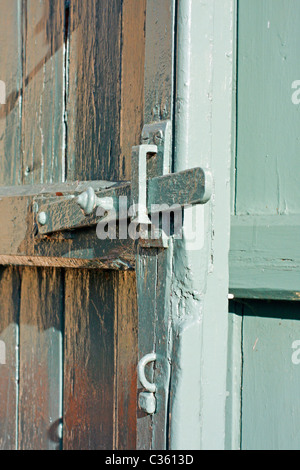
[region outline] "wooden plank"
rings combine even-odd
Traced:
[[[60,182],[64,180],[64,126],[63,122],[64,106],[64,33],[65,10],[64,0],[56,0],[52,2],[45,0],[27,0],[23,5],[24,44],[23,61],[23,96],[22,119],[22,143],[23,157],[22,180],[24,184]]]
[[[174,170],[178,171],[198,165],[211,169],[214,177],[214,188],[211,200],[206,206],[197,208],[199,218],[194,244],[189,239],[191,228],[187,221],[184,230],[186,237],[181,241],[175,242],[174,247],[172,294],[173,348],[170,419],[171,449],[225,449],[225,420],[228,318],[228,261],[230,226],[230,174],[232,130],[232,68],[234,5],[233,0],[201,2],[178,1],[177,22],[177,61],[174,157]]]
[[[172,119],[174,100],[174,82],[173,77],[174,63],[174,53],[175,43],[174,38],[175,32],[174,25],[175,9],[172,1],[160,0],[147,0],[146,33],[146,37],[145,68],[146,72],[145,77],[145,107],[144,109],[145,123],[156,122],[163,120]]]
[[[114,392],[115,380],[114,376],[115,348],[114,330],[115,326],[114,312],[114,287],[110,273],[82,270],[67,270],[65,281],[65,360],[64,383],[64,450],[84,450],[103,449],[112,450],[114,443]]]
[[[300,3],[296,0],[279,0],[274,8],[273,0],[255,1],[240,0],[238,12],[238,123],[236,169],[236,215],[261,215],[294,214],[299,213],[300,191],[296,175],[299,171],[299,147],[298,131],[300,122],[299,105],[293,103],[292,98],[295,91],[291,86],[300,77],[300,66],[298,58],[298,46],[300,39],[298,20],[300,13]]]
[[[156,292],[158,279],[157,278],[157,249],[146,249],[141,248],[138,255],[136,268],[138,309],[139,313],[138,322],[138,346],[139,360],[149,353],[155,352],[155,336],[156,314]],[[153,417],[149,415],[140,409],[138,413],[137,430],[137,448],[140,450],[148,450],[152,449]],[[154,364],[148,365],[147,378],[150,383],[154,383]],[[140,383],[138,383],[138,394],[144,391]]]
[[[300,381],[299,358],[300,319],[298,303],[277,301],[246,301],[244,305],[242,334],[243,340],[243,365],[241,409],[241,444],[242,450],[299,450],[299,428],[300,408],[299,391]]]
[[[127,181],[131,173],[131,147],[139,143],[143,114],[144,50],[144,26],[145,0],[107,1],[93,0],[87,3],[76,0],[70,6],[69,58],[70,66],[68,71],[69,83],[67,106],[68,164],[67,180],[92,180]],[[137,314],[134,273],[90,272],[84,271],[80,274],[72,270],[67,272],[66,299],[66,306],[70,303],[67,292],[77,284],[80,295],[85,292],[85,284],[89,285],[89,302],[84,293],[79,305],[67,306],[70,316],[66,324],[70,335],[66,337],[66,376],[65,397],[66,421],[65,448],[136,448],[136,330]],[[130,252],[134,263],[134,247],[125,243],[121,248],[119,240],[112,250],[103,250],[103,256],[110,258],[109,252],[113,255],[111,266],[128,269],[131,264],[124,253]],[[91,346],[88,339],[87,346],[95,349],[93,356],[88,356],[88,367],[78,367],[83,360],[81,347],[76,346],[76,317],[83,327],[77,334],[83,344],[85,336],[96,338]],[[82,238],[76,249],[70,249],[80,257],[80,248],[97,250],[101,243],[96,238],[86,244]],[[94,304],[101,313],[101,325],[96,314]],[[91,397],[91,403],[87,402],[86,397]],[[84,314],[80,313],[82,302]],[[82,413],[77,411],[82,404]],[[91,233],[95,238],[95,229]]]
[[[138,314],[136,284],[136,277],[134,272],[127,272],[125,273],[114,273],[113,279],[115,300],[114,298],[115,312],[115,385],[115,404],[116,408],[115,421],[115,441],[114,448],[120,450],[136,450],[137,428],[137,361],[138,355],[137,351],[138,333]]]
[[[300,300],[300,281],[299,231],[300,219],[298,215],[274,216],[233,216],[232,221],[230,258],[230,290],[236,297],[245,298],[262,298],[288,300]]]
[[[10,267],[1,267],[0,272],[0,344],[1,348],[0,361],[0,450],[16,450],[17,446],[17,429],[18,391],[19,330],[18,328],[19,318],[19,306],[20,278],[18,269]]]
[[[21,121],[20,117],[22,106],[21,98],[22,82],[22,42],[21,19],[21,0],[14,1],[4,0],[1,4],[0,29],[0,50],[5,52],[0,63],[0,79],[5,85],[5,104],[0,104],[0,185],[13,185],[20,184],[21,180]]]
[[[22,78],[22,59],[21,0],[14,1],[4,0],[1,4],[0,27],[0,50],[2,51],[0,65],[0,79],[5,88],[5,97],[1,96],[0,113],[0,186],[7,185],[20,184],[21,174],[21,121],[20,117],[22,106],[21,98]],[[18,390],[18,361],[19,357],[18,344],[19,329],[18,331],[20,280],[18,269],[14,268],[1,267],[0,272],[0,346],[1,350],[0,367],[0,450],[15,450],[17,446],[18,434],[17,430]],[[1,225],[5,225],[5,219],[1,221]]]
[[[158,390],[156,396],[158,408],[154,416],[150,416],[140,409],[138,416],[138,430],[137,447],[142,450],[157,449],[166,449],[168,445],[168,418],[167,404],[169,396],[169,374],[165,367],[166,354],[165,339],[168,335],[165,322],[169,315],[170,305],[165,303],[165,295],[171,294],[165,287],[165,269],[169,266],[166,262],[164,253],[160,257],[160,249],[145,249],[140,247],[137,255],[136,264],[139,317],[139,339],[138,343],[139,361],[145,355],[156,351],[160,355],[157,364],[150,364],[147,371],[149,381],[157,384]],[[174,32],[175,5],[173,1],[147,0],[146,29],[145,86],[144,97],[145,101],[144,114],[145,125],[162,120],[172,120],[173,115],[174,81]],[[155,194],[155,190],[151,192],[151,185],[149,181],[149,194]]]
[[[20,382],[19,405],[19,450],[35,450],[60,449],[61,445],[62,393],[62,351],[63,317],[63,279],[61,270],[51,269],[24,268],[22,274],[20,316]]]
[[[131,150],[133,146],[140,144],[143,123],[144,111],[144,79],[145,57],[145,34],[146,0],[124,0],[122,10],[122,69],[121,84],[120,147],[121,153],[118,162],[118,178],[122,181],[130,180],[131,176]]]
[[[116,160],[120,154],[120,122],[121,86],[120,82],[121,72],[121,46],[122,2],[118,0],[94,0],[87,2],[76,0],[71,2],[70,10],[69,77],[69,83],[67,109],[68,141],[67,180],[96,180],[110,178],[113,182],[117,178],[119,165]]]

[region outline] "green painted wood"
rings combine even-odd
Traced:
[[[297,177],[299,145],[297,127],[299,119],[293,84],[299,75],[298,50],[299,33],[297,23],[300,11],[298,2],[279,1],[275,3],[268,0],[250,2],[238,0],[237,47],[237,105],[235,169],[235,180],[230,257],[230,290],[240,301],[232,307],[230,319],[229,358],[227,413],[227,443],[229,448],[280,450],[285,449],[299,449],[299,437],[297,427],[299,416],[297,353],[299,318],[297,302],[282,302],[299,300],[299,187]]]
[[[0,80],[4,82],[6,94],[5,104],[0,104],[0,181],[1,185],[16,185],[21,183],[21,167],[22,163],[21,154],[21,121],[20,116],[22,108],[21,92],[22,90],[22,32],[21,28],[22,18],[22,2],[19,0],[12,2],[6,0],[1,3],[0,36],[0,50],[5,52],[5,54],[1,53],[0,69]]]
[[[232,2],[227,2],[223,9],[212,2],[203,5],[193,1],[182,1],[177,4],[176,17],[178,24],[176,45],[172,34],[168,52],[169,58],[177,45],[176,80],[173,65],[168,68],[168,81],[165,73],[160,73],[167,45],[157,53],[155,59],[148,58],[150,67],[154,62],[156,78],[145,82],[146,109],[145,121],[163,119],[159,101],[164,93],[168,94],[176,82],[175,133],[173,171],[185,170],[202,164],[206,168],[212,165],[216,178],[216,188],[213,206],[209,205],[207,209],[199,208],[189,212],[199,215],[196,224],[200,237],[189,251],[187,240],[191,226],[185,223],[185,240],[172,243],[166,252],[140,251],[137,260],[139,315],[139,357],[154,350],[158,352],[157,375],[148,375],[162,386],[157,393],[158,401],[162,400],[163,405],[152,418],[146,416],[138,429],[143,448],[194,449],[219,446],[224,448],[227,317],[228,276],[226,259],[229,246],[229,171],[231,140],[231,124],[229,119],[232,103],[231,83],[232,77],[232,65],[228,58],[232,49]],[[162,4],[149,1],[147,12],[146,46],[162,36],[156,29],[166,32],[171,30],[173,15],[169,16],[167,22],[159,9]],[[152,302],[145,302],[142,296],[145,291],[152,297]],[[214,40],[214,53],[211,52],[212,36]],[[207,280],[209,284],[209,293],[206,298]],[[213,255],[213,270],[209,268]],[[216,302],[215,290],[220,293]],[[218,429],[212,425],[218,421]],[[226,83],[224,92],[224,69]],[[187,211],[185,220],[190,220]],[[159,374],[164,374],[164,383]],[[205,340],[203,353],[203,335]],[[162,367],[169,363],[171,367]]]
[[[266,298],[282,300],[299,300],[300,284],[299,225],[300,221],[299,215],[263,216],[232,216],[231,234],[230,267],[230,292],[240,298]]]
[[[20,450],[61,450],[62,438],[61,432],[62,420],[62,390],[63,332],[64,292],[62,271],[54,269],[23,268],[20,298],[20,318],[19,322],[20,340],[19,389],[18,446]]]
[[[0,307],[0,348],[1,352],[0,357],[0,450],[17,450],[18,440],[17,424],[18,420],[18,396],[19,392],[18,379],[19,345],[19,308],[20,300],[19,296],[20,292],[20,277],[18,268],[6,267],[1,267],[0,274],[0,296],[1,300]]]
[[[18,85],[15,95],[11,94],[8,107],[0,107],[6,118],[17,102],[19,88],[22,84],[22,108],[16,109],[15,117],[22,116],[22,138],[5,128],[5,154],[1,157],[7,173],[2,183],[7,185],[24,183],[27,187],[19,205],[7,200],[0,219],[5,219],[12,210],[16,218],[8,226],[15,237],[3,237],[3,245],[16,248],[18,261],[14,256],[2,257],[2,263],[34,265],[41,256],[50,259],[39,243],[28,249],[33,240],[32,198],[26,196],[36,194],[31,184],[40,184],[41,191],[50,183],[59,184],[67,179],[88,181],[106,178],[111,181],[128,180],[130,174],[131,146],[139,143],[143,113],[145,2],[140,0],[106,2],[94,1],[89,3],[56,1],[52,2],[30,0],[7,5],[7,12],[14,36],[12,40],[0,37],[5,47],[16,45],[13,51],[21,56],[11,62],[15,68],[11,74]],[[136,413],[137,311],[134,273],[105,273],[68,271],[66,285],[54,275],[61,270],[24,269],[22,281],[20,334],[24,356],[20,357],[20,412],[14,423],[19,430],[19,448],[55,448],[62,445],[57,435],[62,393],[62,353],[58,337],[59,326],[49,330],[47,321],[55,323],[61,312],[57,312],[51,302],[56,303],[64,290],[71,293],[77,279],[76,292],[88,311],[84,313],[76,303],[76,298],[71,302],[65,296],[67,334],[76,341],[66,342],[65,422],[65,448],[134,448],[136,441]],[[76,243],[63,248],[58,239],[52,241],[49,246],[60,246],[57,260],[59,266],[105,268],[112,248],[111,268],[131,268],[125,255],[123,262],[119,247],[102,247],[106,261],[93,263],[93,252],[98,241],[93,227],[93,234],[81,233]],[[77,332],[84,345],[99,348],[99,328],[94,330],[100,308],[94,308],[100,298],[105,306],[103,319],[112,327],[106,338],[110,354],[100,346],[103,363],[98,371],[99,358],[97,353],[91,359],[91,382],[82,379],[86,357],[82,359],[82,367],[79,371],[75,361]],[[77,421],[77,402],[86,406],[83,420]],[[88,327],[81,330],[73,321],[73,317],[78,319],[79,327],[84,318],[91,319]],[[103,377],[107,378],[110,407],[103,394]],[[94,405],[98,398],[105,414],[104,418],[95,412]],[[86,265],[78,262],[84,251],[90,261]],[[87,297],[83,295],[86,278],[91,284]],[[68,400],[69,383],[74,385],[75,395]],[[64,263],[62,258],[71,255],[72,261]],[[9,155],[13,156],[12,165],[8,167]],[[89,432],[85,430],[85,423],[90,423]],[[84,402],[87,395],[91,398],[89,403]],[[13,339],[12,348],[16,348],[16,339]],[[72,234],[68,233],[66,239],[72,240]],[[4,194],[13,193],[16,189],[11,189]],[[51,294],[45,303],[46,292]],[[12,128],[17,133],[21,126]],[[132,250],[123,246],[123,252]],[[133,70],[132,66],[137,60],[138,64]],[[55,192],[65,192],[65,187]],[[0,30],[6,34],[6,27]]]
[[[225,445],[225,417],[227,350],[227,330],[228,260],[230,225],[230,170],[232,129],[231,125],[232,105],[232,67],[234,2],[201,2],[187,0],[179,2],[178,23],[175,134],[175,171],[199,165],[211,169],[214,179],[214,189],[211,201],[207,206],[195,208],[193,214],[198,236],[192,244],[189,239],[193,224],[185,223],[185,239],[174,244],[172,292],[172,326],[174,342],[172,364],[172,400],[170,409],[171,417],[171,449],[223,449]]]
[[[13,2],[6,0],[1,3],[0,28],[0,49],[1,53],[0,68],[0,79],[5,85],[5,104],[0,103],[0,186],[21,184],[21,116],[22,102],[20,96],[22,85],[22,44],[21,40],[22,4],[21,0]],[[18,268],[1,267],[0,274],[0,341],[2,353],[2,358],[0,368],[0,446],[1,450],[15,450],[18,445],[17,421],[18,417],[18,344],[19,328],[18,330],[20,280]],[[5,224],[5,220],[0,223]]]
[[[240,0],[238,4],[237,101],[237,136],[235,162],[235,202],[234,213],[238,218],[233,218],[230,260],[230,286],[237,297],[297,300],[299,291],[298,254],[298,234],[300,193],[297,178],[299,164],[299,143],[298,134],[299,116],[295,85],[300,73],[298,54],[299,31],[297,25],[297,19],[300,15],[299,2],[282,0],[275,5],[271,0],[249,2]]]
[[[67,270],[65,281],[65,336],[64,395],[64,423],[63,446],[65,450],[93,450],[101,449],[112,450],[114,446],[114,380],[115,346],[114,323],[114,287],[109,273],[83,270]]]
[[[243,311],[243,349],[242,408],[241,412],[242,426],[242,433],[241,446],[243,450],[299,450],[300,446],[299,429],[300,402],[298,393],[300,384],[299,355],[300,320],[298,303],[284,302],[249,301],[245,303]]]
[[[128,181],[131,173],[131,146],[139,143],[143,112],[144,54],[144,41],[145,1],[130,2],[118,0],[110,1],[95,0],[85,3],[77,0],[70,3],[70,17],[68,43],[67,135],[67,181],[86,180]],[[64,440],[64,448],[98,448],[107,449],[136,447],[136,386],[137,312],[135,291],[133,287],[134,273],[94,272],[70,270],[67,275],[71,298],[66,297],[66,307],[70,313],[67,320],[68,335],[66,339],[65,414],[66,430]],[[93,258],[92,252],[99,244],[94,226],[86,240],[82,241],[68,253],[79,259],[86,249]],[[128,263],[123,255],[128,249],[116,242],[111,253],[116,249],[111,266],[128,269]],[[83,309],[79,309],[73,297],[72,285],[77,287]],[[85,355],[86,348],[94,349],[95,353]],[[139,60],[136,69],[132,69],[133,60]],[[109,250],[104,249],[103,256],[110,258]],[[84,295],[86,282],[91,294]],[[76,337],[83,346],[77,350]],[[119,290],[127,293],[121,298],[118,294]],[[103,320],[99,325],[99,314]],[[97,266],[105,267],[105,263]]]
[[[64,181],[64,131],[63,124],[64,102],[64,40],[65,6],[63,0],[52,2],[31,0],[22,3],[22,169],[21,180],[24,185],[58,183]],[[20,354],[19,377],[20,384],[18,426],[19,432],[18,449],[54,449],[61,448],[62,390],[62,378],[63,360],[62,349],[63,279],[60,271],[36,269],[23,270],[20,298]],[[10,238],[18,245],[22,244],[17,226],[29,228],[32,212],[26,215],[14,204],[7,204],[16,214],[15,223],[10,227],[14,236]],[[25,206],[29,208],[30,203],[24,201]]]
[[[299,106],[293,104],[292,99],[293,92],[292,83],[300,77],[300,66],[298,58],[298,48],[300,33],[297,26],[300,13],[300,6],[297,0],[280,0],[275,7],[273,0],[255,1],[239,0],[238,39],[238,117],[236,209],[237,215],[246,214],[299,214],[300,193],[297,177],[299,166],[299,142],[298,138],[299,118]]]

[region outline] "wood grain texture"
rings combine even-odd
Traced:
[[[69,81],[67,113],[68,121],[68,180],[95,180],[122,181],[127,180],[131,170],[131,147],[139,141],[143,115],[143,99],[144,71],[143,64],[145,40],[144,23],[145,1],[96,0],[86,3],[77,0],[71,3],[70,14],[69,55],[70,66],[68,71]],[[66,429],[64,448],[134,448],[136,433],[136,347],[137,309],[134,283],[135,273],[94,272],[69,270],[67,274],[66,293],[69,285],[78,285],[78,292],[82,297],[79,304],[84,303],[84,319],[77,304],[69,307],[70,301],[66,295],[66,311],[70,310],[70,319],[66,316],[66,359],[65,413]],[[80,364],[85,360],[82,355],[84,351],[79,348],[75,350],[73,338],[79,337],[82,342],[91,336],[96,340],[91,344],[87,341],[87,348],[95,348],[95,356],[88,355],[88,365],[84,369]],[[85,328],[81,331],[73,319],[77,317]],[[95,305],[101,316],[101,325],[95,313]],[[123,254],[114,261],[121,266]],[[89,287],[89,293],[85,293],[85,282]],[[106,328],[105,338],[101,328]],[[91,402],[86,401],[86,397],[91,397]],[[94,302],[88,301],[88,295]]]
[[[21,94],[22,86],[22,39],[21,20],[22,16],[21,0],[14,1],[4,0],[1,4],[0,27],[0,48],[1,52],[0,69],[0,80],[4,82],[6,95],[5,104],[0,104],[0,185],[16,185],[21,183],[21,169],[22,165],[21,154],[21,118],[20,118],[22,106]]]
[[[114,448],[120,450],[136,450],[137,428],[137,401],[136,397],[137,383],[137,368],[138,354],[137,350],[138,336],[138,308],[137,303],[136,280],[135,272],[117,273],[114,274],[115,316],[115,404],[116,409],[115,420],[115,441]]]
[[[20,277],[18,268],[6,267],[1,267],[0,272],[0,296],[1,300],[0,307],[0,337],[1,347],[0,370],[0,450],[15,450],[17,447],[17,421],[18,399],[18,389],[19,331],[18,326],[19,322],[20,286]]]
[[[140,144],[144,114],[144,100],[145,34],[146,0],[123,0],[122,23],[122,74],[121,83],[120,148],[121,152],[118,164],[118,178],[122,181],[130,180],[131,176],[131,150],[133,146]]]
[[[27,0],[23,4],[23,95],[22,118],[22,151],[23,155],[22,176],[22,183],[27,184],[61,182],[64,178],[64,129],[63,125],[64,107],[64,25],[65,17],[64,0],[51,1]]]
[[[60,430],[62,415],[62,344],[63,322],[63,279],[61,270],[51,269],[23,268],[22,275],[20,310],[20,366],[19,419],[19,450],[53,450],[61,448],[61,437]]]
[[[243,339],[242,350],[243,359],[242,378],[241,415],[241,449],[246,450],[299,450],[299,429],[300,403],[298,390],[300,385],[299,356],[300,320],[298,303],[275,301],[245,301],[243,307],[243,328],[242,335]]]
[[[298,155],[300,150],[298,137],[299,117],[299,105],[293,102],[294,89],[292,85],[300,75],[298,56],[299,32],[297,22],[300,13],[299,2],[282,0],[275,4],[268,0],[261,2],[240,0],[238,9],[237,94],[237,129],[235,195],[235,216],[232,220],[232,227],[230,261],[230,286],[237,297],[268,299],[298,300],[300,291],[299,276],[299,229],[299,208],[300,194],[297,178],[299,163]]]
[[[114,286],[109,273],[83,270],[67,270],[65,282],[65,359],[64,382],[64,450],[79,449],[85,450],[102,449],[112,450],[114,443],[114,374],[115,352]]]
[[[299,142],[298,137],[299,119],[299,106],[292,103],[293,92],[292,83],[300,77],[300,66],[298,58],[298,48],[300,33],[297,25],[300,12],[300,6],[297,0],[281,0],[275,4],[270,0],[248,2],[247,0],[240,0],[238,12],[238,125],[236,171],[236,211],[237,215],[258,214],[292,214],[299,213],[300,194],[298,181],[296,176],[299,168]]]
[[[121,66],[121,44],[122,2],[118,0],[94,0],[87,2],[76,0],[71,2],[70,14],[69,74],[69,82],[67,112],[68,120],[68,155],[67,180],[94,180],[105,179],[116,180],[118,176],[118,169],[117,160],[120,154],[120,148]]]

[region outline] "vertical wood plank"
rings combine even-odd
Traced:
[[[24,268],[22,274],[20,316],[20,382],[19,405],[19,450],[38,450],[59,449],[61,445],[60,429],[62,414],[62,399],[61,395],[62,385],[62,339],[63,317],[63,286],[62,271],[55,269]]]
[[[23,0],[23,97],[22,120],[22,144],[23,156],[22,179],[23,184],[61,182],[64,177],[64,77],[64,0],[49,1],[45,0]]]
[[[0,352],[1,350],[0,359],[0,450],[15,450],[17,447],[17,418],[18,396],[18,328],[19,306],[20,280],[18,269],[7,267],[1,267],[0,272]]]
[[[20,184],[21,168],[21,121],[20,117],[21,111],[21,98],[20,98],[22,83],[22,44],[21,21],[21,0],[12,1],[8,0],[1,1],[0,30],[0,79],[5,85],[5,104],[0,104],[0,185],[13,185]]]
[[[137,351],[138,323],[136,284],[136,278],[135,273],[131,272],[119,273],[115,272],[114,277],[115,315],[115,335],[116,339],[115,350],[115,404],[116,408],[115,425],[115,448],[119,450],[132,450],[136,449],[137,407],[136,397],[137,381]]]
[[[251,301],[246,301],[243,316],[243,365],[241,411],[241,446],[242,450],[277,450],[299,450],[299,433],[300,405],[299,393],[300,381],[299,358],[300,318],[298,302],[269,301]]]
[[[298,46],[300,39],[298,24],[300,13],[300,3],[296,0],[280,0],[274,4],[273,0],[254,1],[240,0],[238,11],[238,124],[236,169],[237,173],[236,188],[236,213],[245,215],[260,214],[281,215],[290,213],[299,214],[300,194],[298,180],[295,175],[299,172],[299,147],[298,131],[300,122],[298,101],[300,68],[298,56]]]
[[[137,255],[137,273],[139,320],[139,330],[138,349],[139,359],[149,353],[156,352],[158,359],[148,370],[148,378],[157,384],[158,390],[156,395],[157,401],[157,412],[151,417],[140,410],[138,417],[137,435],[137,447],[142,450],[155,449],[166,449],[168,437],[168,400],[170,372],[168,365],[168,335],[170,306],[166,298],[170,293],[168,282],[171,278],[170,266],[171,260],[163,250],[149,249],[145,250],[141,248]],[[144,116],[145,124],[162,120],[172,120],[173,115],[174,81],[174,34],[175,2],[162,0],[147,0],[144,99]]]
[[[131,178],[131,159],[132,147],[140,144],[142,130],[144,118],[144,98],[145,54],[145,31],[146,9],[146,0],[124,0],[122,12],[122,45],[121,58],[122,62],[121,79],[121,89],[120,142],[120,159],[118,163],[118,179],[129,181]]]
[[[21,118],[22,56],[21,7],[21,0],[14,1],[4,0],[1,4],[0,27],[0,80],[4,83],[5,99],[1,99],[0,110],[0,185],[15,185],[20,184],[21,166]],[[18,269],[2,267],[0,271],[0,400],[0,450],[15,450],[17,446],[17,429],[18,389],[18,338],[19,332],[18,327],[20,280]]]
[[[137,373],[138,351],[138,317],[136,273],[115,273],[114,282],[116,301],[115,299],[116,331],[116,372],[116,437],[115,448],[120,450],[135,449],[137,444]],[[120,136],[120,159],[116,161],[118,173],[118,180],[131,180],[131,162],[132,146],[139,144],[144,120],[144,88],[145,66],[145,38],[146,0],[124,0],[122,10],[121,91]]]
[[[67,176],[68,180],[94,180],[107,179],[116,180],[118,173],[118,166],[117,162],[120,157],[120,112],[121,100],[120,89],[121,61],[120,57],[121,49],[122,0],[92,0],[85,2],[75,0],[71,2],[70,15],[69,72],[68,70],[69,82],[67,114],[68,118],[68,165]]]
[[[113,450],[114,438],[114,356],[115,342],[114,333],[115,321],[113,313],[114,290],[110,278],[110,274],[104,272],[81,270],[67,270],[65,288],[65,358],[64,381],[64,450]]]
[[[69,51],[67,124],[68,144],[68,180],[82,179],[129,180],[131,172],[131,147],[139,143],[143,119],[144,62],[145,48],[145,0],[113,0],[82,2],[75,0],[70,5]],[[137,314],[135,280],[135,273],[100,273],[92,275],[86,271],[90,292],[98,291],[97,301],[104,305],[104,322],[109,322],[109,318],[115,318],[109,338],[115,344],[110,356],[106,357],[107,362],[99,363],[100,375],[89,382],[85,381],[75,362],[75,343],[68,342],[68,365],[66,371],[73,371],[73,383],[81,382],[80,393],[89,396],[102,378],[101,374],[105,374],[108,389],[113,385],[113,409],[110,400],[103,416],[96,416],[93,408],[85,408],[86,415],[81,424],[76,417],[76,407],[70,391],[70,372],[66,372],[67,381],[65,392],[66,421],[67,431],[65,442],[66,447],[93,448],[136,448],[136,412]],[[68,271],[68,284],[88,282],[74,271]],[[86,300],[86,315],[94,317],[94,305]],[[86,324],[86,331],[78,334],[89,335],[93,325],[92,321]],[[70,337],[75,334],[72,330],[76,326],[69,324]],[[82,426],[86,426],[87,433],[83,434]],[[81,401],[77,394],[76,403]]]

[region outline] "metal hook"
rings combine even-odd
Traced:
[[[145,373],[145,369],[146,365],[157,360],[157,356],[156,353],[150,353],[145,356],[139,361],[138,368],[138,374],[141,385],[149,392],[154,394],[157,390],[157,389],[155,384],[149,382],[146,378]]]

